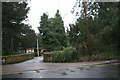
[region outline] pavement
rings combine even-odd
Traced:
[[[13,64],[2,65],[2,73],[0,73],[1,75],[10,74],[14,74],[25,73],[39,71],[48,71],[53,70],[68,69],[82,68],[84,67],[98,65],[100,66],[101,64],[103,67],[103,64],[114,63],[114,64],[118,64],[120,63],[116,60],[102,61],[87,62],[83,62],[69,63],[46,63],[48,62],[44,63],[43,61],[43,57],[41,55],[40,57],[36,57],[33,59],[19,63]]]
[[[32,80],[39,78],[46,78],[44,79],[49,78],[76,78],[74,79],[78,78],[98,78],[96,79],[101,78],[110,78],[107,80],[110,80],[111,77],[112,80],[114,80],[112,79],[117,80],[117,78],[120,78],[119,75],[120,69],[118,69],[118,65],[114,64],[113,66],[113,64],[108,66],[108,63],[107,66],[103,65],[105,66],[101,65],[103,66],[98,65],[100,66],[96,66],[82,67],[82,68],[80,67],[76,68],[78,67],[74,68],[66,69],[50,70],[43,70],[31,71],[26,73],[25,71],[25,73],[13,74],[7,74],[2,76],[3,80],[5,78],[22,78],[22,79],[23,80],[24,77],[25,79],[28,78],[33,78]],[[94,79],[90,79],[92,80]]]

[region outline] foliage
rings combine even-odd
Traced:
[[[3,2],[2,5],[2,23],[3,21],[2,28],[2,41],[3,45],[2,49],[3,55],[7,55],[14,54],[19,50],[22,50],[30,47],[34,47],[35,46],[36,36],[34,31],[29,28],[31,27],[22,23],[23,20],[26,20],[28,11],[29,11],[29,7],[27,7],[27,3],[25,2]]]
[[[22,49],[26,50],[28,48],[32,48],[36,47],[36,42],[37,38],[34,30],[30,29],[31,28],[26,25],[24,25],[23,27],[22,25],[21,35],[19,35],[20,42],[19,40],[20,43],[19,44],[18,50],[24,50]]]
[[[38,28],[40,32],[40,34],[39,35],[41,40],[40,40],[42,44],[41,43],[41,47],[47,49],[49,51],[57,50],[61,50],[62,48],[67,46],[67,44],[65,32],[63,23],[62,18],[59,13],[59,11],[58,9],[55,15],[55,18],[51,18],[49,19],[47,14],[44,13],[41,17],[40,26],[39,28],[38,26]]]
[[[97,14],[94,18],[94,19],[89,16],[88,17],[88,21],[90,28],[91,35],[92,41],[92,54],[101,53],[105,53],[105,52],[109,53],[111,51],[115,51],[120,50],[119,45],[120,40],[118,35],[119,33],[120,32],[116,29],[119,29],[118,21],[119,17],[118,12],[119,14],[118,10],[119,12],[118,4],[119,6],[120,2],[114,3],[108,3],[103,2],[99,3],[95,3],[99,7],[95,7],[97,10]],[[75,24],[71,24],[70,26],[70,30],[66,32],[68,32],[69,41],[70,45],[71,45],[77,49],[79,54],[81,54],[83,56],[87,56],[88,53],[86,44],[87,44],[86,32],[85,29],[86,31],[85,23],[82,17],[80,17],[76,22]],[[74,45],[77,44],[77,46]],[[87,7],[89,7],[88,5]]]
[[[71,62],[78,59],[78,55],[76,49],[71,47],[68,47],[66,48],[62,51],[58,51],[50,52],[51,58],[52,58],[52,62]]]
[[[119,31],[115,30],[118,26],[118,4],[120,3],[99,3],[99,7],[100,6],[98,18],[94,20],[96,22],[100,24],[95,24],[93,27],[97,26],[98,28],[97,27],[94,31],[96,30],[97,31],[94,35],[94,43],[96,43],[98,47],[99,46],[100,46],[99,50],[101,47],[102,51],[106,51],[106,47],[109,47],[111,50],[111,46],[113,48],[117,48],[118,41],[116,41],[118,38],[119,37],[114,34],[119,34]],[[111,20],[110,18],[111,16]]]
[[[90,56],[83,56],[85,57],[81,56],[78,61],[96,61],[99,60],[97,61],[104,60],[117,59],[119,59],[120,57],[120,53],[119,55],[120,52],[118,51],[113,51],[115,52],[110,52],[100,53],[94,54]]]

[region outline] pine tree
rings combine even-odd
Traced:
[[[41,16],[40,27],[38,27],[38,28],[40,32],[41,40],[42,48],[44,48],[48,50],[48,51],[61,50],[62,48],[67,46],[67,42],[66,37],[64,26],[62,19],[62,18],[59,13],[59,11],[58,9],[56,15],[55,13],[55,18],[48,18],[48,14],[47,16],[45,13]]]
[[[17,35],[21,33],[22,25],[22,23],[21,22],[27,18],[27,13],[29,9],[30,8],[25,7],[27,6],[27,3],[23,2],[24,3],[14,2],[8,2],[10,3],[6,2],[3,2],[2,5],[2,11],[3,9],[2,14],[2,23],[3,21],[2,28],[3,32],[2,30],[3,41],[2,39],[3,43],[3,53],[7,53],[11,52],[9,53],[15,52],[17,47],[18,47],[18,42],[15,42],[18,40],[18,36]]]

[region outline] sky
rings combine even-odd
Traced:
[[[40,23],[40,17],[41,17],[43,13],[47,13],[49,17],[49,18],[54,17],[54,16],[58,8],[59,10],[61,15],[64,22],[65,29],[67,29],[67,26],[68,28],[70,23],[74,23],[76,19],[75,14],[73,14],[71,13],[72,9],[76,2],[76,0],[31,0],[28,5],[29,8],[30,6],[30,10],[28,14],[27,13],[28,17],[28,21],[29,19],[28,23],[33,27],[31,28],[35,30],[35,33],[39,33],[38,28],[36,27],[40,27],[39,21]]]

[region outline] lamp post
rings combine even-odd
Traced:
[[[36,34],[37,36],[37,54],[39,57],[39,49],[38,38],[38,34]]]

